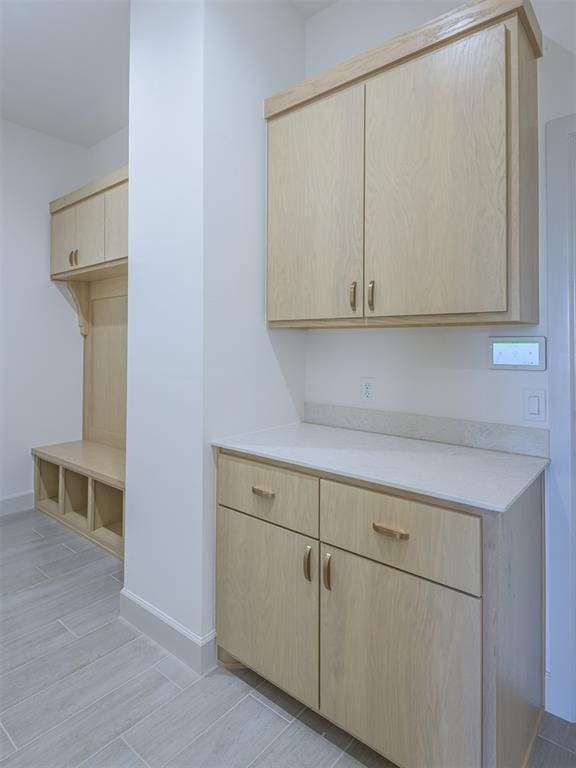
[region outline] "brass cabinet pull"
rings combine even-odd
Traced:
[[[351,309],[356,312],[357,304],[357,282],[353,281],[350,286],[350,290],[349,297]]]
[[[323,580],[324,586],[327,590],[331,590],[331,560],[332,554],[326,553],[324,557],[323,566]]]
[[[252,486],[252,493],[258,496],[266,498],[271,499],[275,498],[275,493],[274,491],[257,486]]]
[[[74,251],[70,251],[69,256],[69,265],[72,266],[73,266],[73,263]]]
[[[368,289],[368,305],[370,310],[374,312],[374,294],[375,282],[376,281],[372,280],[369,282]]]
[[[375,522],[373,522],[372,527],[375,532],[394,539],[399,540],[408,540],[410,535],[407,531],[397,528],[391,528]]]
[[[79,252],[77,248],[74,253],[74,262],[77,267],[78,265],[78,256]]]
[[[312,582],[311,571],[311,560],[312,546],[308,545],[305,549],[303,561],[303,570],[305,579]]]

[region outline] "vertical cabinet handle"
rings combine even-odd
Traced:
[[[77,267],[78,265],[78,256],[79,252],[77,248],[74,253],[74,262]]]
[[[73,263],[74,251],[70,251],[69,256],[69,265],[72,266],[73,266]]]
[[[357,282],[353,281],[350,286],[349,295],[350,306],[353,311],[356,311],[357,305]]]
[[[311,572],[311,560],[312,546],[308,545],[305,549],[303,561],[303,568],[304,576],[307,581],[312,581]]]
[[[370,310],[374,312],[374,294],[375,282],[376,281],[372,280],[369,282],[368,289],[368,305]]]
[[[328,553],[324,555],[323,568],[323,580],[324,586],[327,590],[331,590],[331,559],[332,555]]]

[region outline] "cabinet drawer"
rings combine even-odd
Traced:
[[[321,480],[320,531],[321,540],[330,544],[477,596],[482,595],[481,560],[481,520],[477,517],[350,486]],[[401,535],[407,534],[407,538],[395,538],[394,533]]]
[[[223,505],[317,538],[319,520],[318,479],[252,461],[220,454],[218,470],[218,504]]]

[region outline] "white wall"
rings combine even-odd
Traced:
[[[209,2],[206,9],[205,98],[205,436],[205,579],[210,589],[213,583],[215,486],[214,463],[209,441],[215,437],[258,429],[298,420],[303,404],[305,335],[295,330],[267,330],[265,317],[266,127],[262,115],[264,98],[303,77],[304,24],[288,3],[250,2]],[[203,618],[205,627],[213,626],[213,598],[207,588]]]
[[[200,634],[202,596],[203,386],[203,4],[184,2],[151,2],[136,0],[131,7],[130,82],[130,141],[128,363],[125,577],[125,589],[187,628]]]
[[[92,178],[97,178],[113,171],[128,163],[128,144],[129,134],[128,127],[126,127],[88,148],[88,172]]]
[[[30,505],[33,480],[30,448],[36,445],[81,438],[82,368],[82,341],[74,308],[66,288],[50,282],[50,226],[49,201],[95,178],[127,160],[126,153],[118,140],[87,150],[81,147],[3,120],[1,124],[1,279],[0,286],[1,332],[0,363],[2,388],[0,418],[1,429],[0,500],[3,511],[12,511]]]
[[[213,635],[214,461],[210,441],[214,436],[296,420],[303,401],[303,336],[289,333],[269,334],[265,327],[264,304],[265,244],[265,130],[262,118],[263,96],[303,76],[303,27],[282,4],[208,3],[181,2],[137,2],[132,3],[130,87],[130,239],[126,536],[126,595],[201,643]]]
[[[538,63],[540,139],[540,325],[515,329],[498,328],[396,329],[359,331],[311,332],[307,333],[305,394],[306,400],[360,406],[360,376],[376,376],[373,407],[381,409],[498,422],[516,425],[524,424],[522,409],[524,387],[548,390],[548,373],[491,371],[487,365],[487,345],[489,335],[546,335],[553,345],[555,328],[549,327],[547,312],[546,196],[544,126],[551,119],[576,112],[576,54],[552,39],[544,37],[544,56]],[[311,75],[456,6],[460,2],[368,2],[353,0],[340,2],[311,17],[306,24],[306,73]],[[547,1],[535,3],[537,12],[541,11],[543,30],[563,41],[576,41],[567,31],[576,29],[576,3]],[[573,717],[576,704],[566,705],[574,696],[573,692],[567,695],[563,669],[567,660],[550,652],[548,658],[547,707],[563,717]],[[549,621],[550,649],[559,648],[572,607],[565,605],[563,610],[555,610]],[[553,560],[561,550],[561,542],[549,537],[548,557]],[[548,488],[557,486],[553,461],[548,479]],[[548,509],[548,515],[555,515],[555,509]]]

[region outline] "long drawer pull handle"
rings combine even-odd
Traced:
[[[331,559],[332,555],[328,553],[324,555],[323,568],[323,580],[324,586],[327,590],[331,590]]]
[[[271,499],[275,498],[275,492],[271,490],[257,486],[252,486],[252,492],[256,495],[264,498]]]
[[[396,528],[392,528],[373,522],[372,527],[375,532],[394,539],[399,540],[408,540],[410,536],[409,532],[402,529]]]
[[[303,563],[303,570],[305,579],[312,582],[311,571],[311,560],[312,546],[307,545],[305,549]]]

